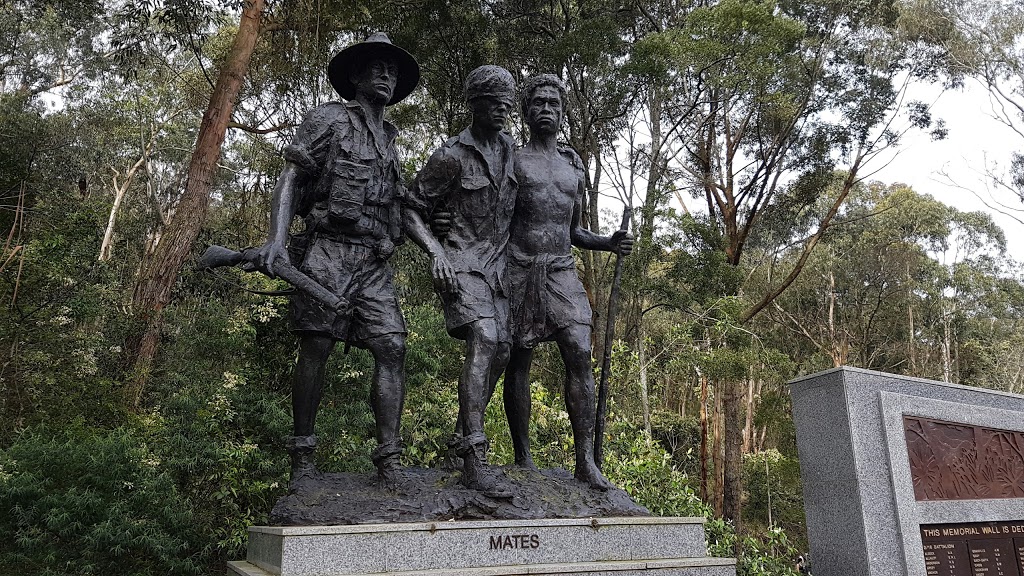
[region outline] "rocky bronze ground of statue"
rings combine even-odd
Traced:
[[[314,478],[306,478],[293,485],[290,493],[279,499],[271,513],[269,521],[272,525],[298,526],[460,520],[568,518],[624,516],[648,516],[650,511],[634,502],[621,489],[597,490],[573,478],[572,474],[562,469],[533,470],[510,466],[501,468],[494,467],[494,471],[502,475],[512,490],[511,497],[495,498],[465,487],[459,481],[461,472],[441,469],[406,468],[402,470],[403,478],[398,488],[383,487],[374,473],[323,473]]]

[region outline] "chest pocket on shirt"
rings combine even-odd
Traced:
[[[339,158],[331,168],[333,172],[329,203],[329,213],[330,219],[340,223],[350,223],[357,222],[360,218],[368,184],[372,175],[373,165],[369,163],[346,160]]]
[[[477,218],[490,215],[494,207],[491,197],[490,190],[490,182],[484,175],[464,175],[461,180],[461,185],[463,197],[461,202],[463,211],[466,216]]]

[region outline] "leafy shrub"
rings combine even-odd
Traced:
[[[140,439],[136,431],[124,427],[103,434],[80,430],[66,430],[54,433],[42,428],[23,432],[9,448],[0,452],[0,533],[7,535],[0,543],[0,564],[6,573],[51,575],[76,574],[201,574],[204,556],[210,551],[193,527],[193,505],[179,493],[171,476],[161,469],[155,456]]]
[[[642,428],[627,420],[611,420],[609,424],[609,432],[606,446],[604,471],[610,480],[625,490],[639,503],[645,506],[655,515],[672,516],[694,516],[711,517],[712,511],[699,497],[693,488],[690,477],[676,467],[670,454],[646,436]]]
[[[757,536],[749,536],[743,539],[743,549],[737,565],[737,576],[799,576],[794,567],[796,558],[799,554],[798,550],[793,547],[784,530],[778,527],[774,527],[765,531],[759,532]]]
[[[689,476],[699,476],[700,470],[700,426],[699,419],[692,417],[684,418],[675,413],[662,411],[654,411],[651,416],[652,435],[671,456],[674,464],[677,468]]]
[[[745,455],[743,463],[743,483],[746,493],[743,512],[745,521],[751,531],[765,532],[777,527],[781,527],[794,538],[793,545],[806,551],[807,546],[799,464],[795,458],[789,458],[774,449]],[[771,514],[769,523],[769,502]]]

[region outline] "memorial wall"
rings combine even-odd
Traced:
[[[791,382],[812,565],[816,576],[893,576],[1024,576],[1024,396],[849,368],[838,368]]]

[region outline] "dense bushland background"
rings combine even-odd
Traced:
[[[583,225],[607,235],[616,225],[625,202],[638,246],[627,262],[612,358],[605,473],[656,514],[707,516],[709,547],[717,555],[739,554],[741,575],[792,574],[795,556],[807,549],[787,379],[823,369],[849,365],[1017,392],[1024,391],[1024,295],[1020,265],[1006,251],[1004,234],[986,214],[961,212],[903,184],[868,181],[872,168],[912,129],[947,136],[927,104],[904,99],[908,84],[982,81],[1004,105],[1004,121],[1021,128],[1021,7],[994,1],[660,0],[651,2],[474,0],[227,2],[172,0],[145,2],[0,0],[0,484],[0,569],[13,574],[218,574],[244,551],[246,526],[262,522],[286,486],[290,372],[297,351],[285,324],[285,300],[245,293],[282,286],[235,270],[197,274],[191,264],[208,244],[249,247],[263,242],[281,151],[306,110],[334,97],[323,75],[328,60],[341,47],[379,29],[417,56],[424,68],[421,88],[392,110],[409,178],[438,144],[466,124],[460,81],[476,65],[497,62],[520,76],[553,71],[571,87],[565,138],[588,166]],[[393,257],[409,329],[408,394],[403,422],[409,466],[437,466],[454,420],[461,347],[445,334],[422,254],[407,244]],[[333,355],[319,426],[321,469],[371,471],[372,419],[367,401],[371,359],[359,350]],[[545,345],[535,355],[532,422],[538,465],[565,466],[573,460],[558,351]],[[612,260],[582,250],[578,265],[595,311],[595,358],[601,358]],[[512,459],[500,402],[487,412],[495,463]],[[992,176],[1012,208],[1024,183],[1024,160]],[[198,144],[218,129],[200,122],[205,112],[228,113],[224,144]],[[188,175],[198,160],[216,166],[209,181]],[[226,69],[244,70],[233,87]]]

